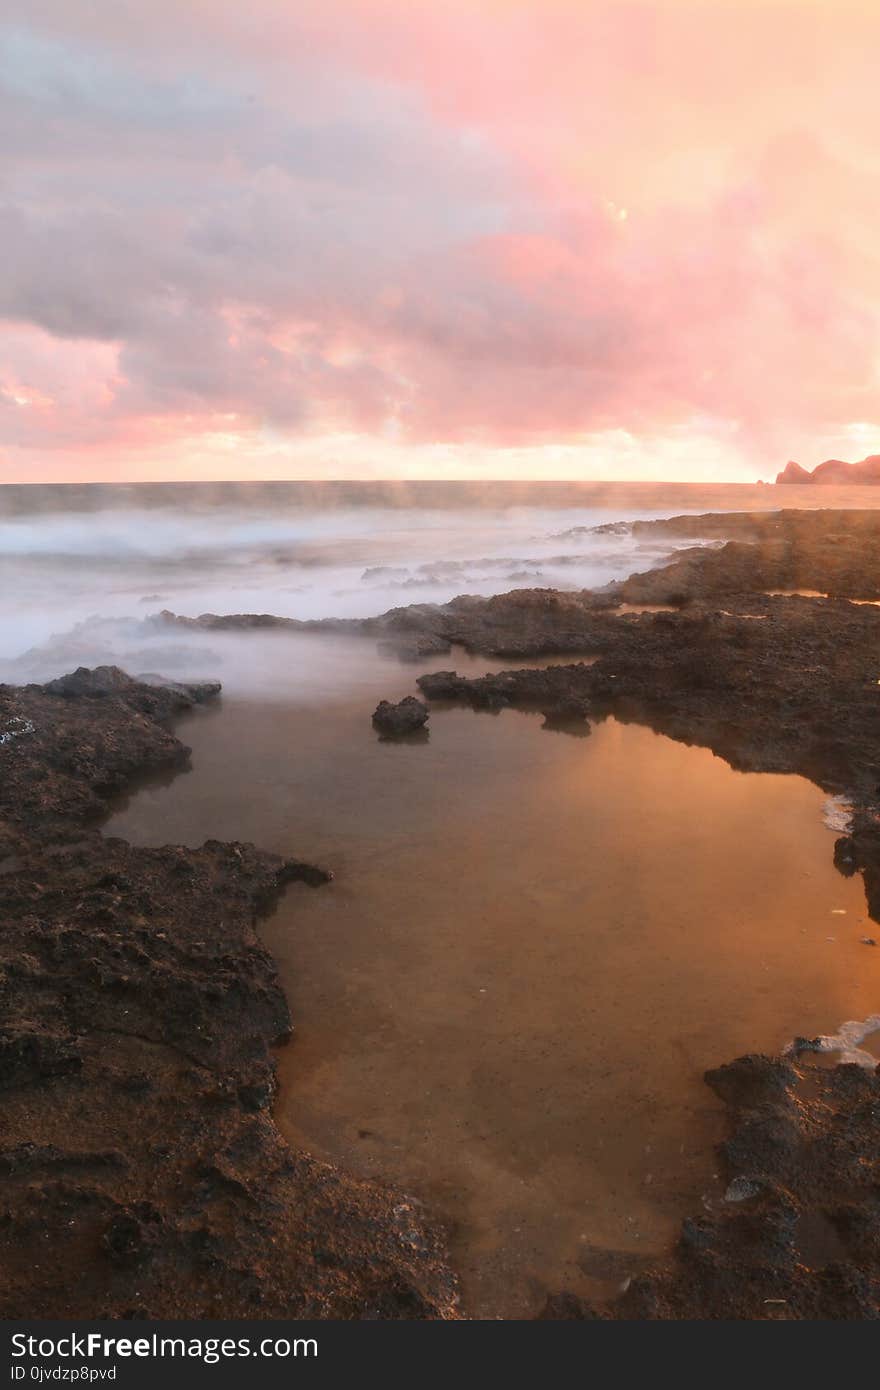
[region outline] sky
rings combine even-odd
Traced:
[[[771,479],[785,462],[880,453],[880,5],[871,0],[246,0],[3,0],[0,25],[0,481],[319,477]]]

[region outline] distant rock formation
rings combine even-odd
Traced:
[[[880,454],[870,456],[858,463],[848,463],[835,459],[828,460],[820,464],[811,472],[794,461],[788,462],[784,470],[778,474],[775,480],[777,484],[813,484],[836,485],[844,484],[873,485],[880,485]]]

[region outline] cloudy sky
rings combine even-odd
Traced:
[[[810,466],[832,454],[852,459],[880,450],[880,10],[876,0],[143,0],[4,0],[0,49],[0,481],[188,477],[438,476],[768,478],[791,456]]]

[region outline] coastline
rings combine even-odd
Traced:
[[[408,1210],[403,1241],[392,1198],[303,1159],[283,1179],[260,1158],[280,1140],[266,1133],[272,1086],[267,1047],[289,1024],[270,960],[254,948],[249,919],[289,875],[308,875],[245,846],[208,845],[201,851],[136,851],[82,827],[137,770],[181,764],[186,754],[162,726],[193,697],[132,684],[104,694],[48,695],[34,686],[8,696],[4,727],[43,729],[48,700],[65,702],[61,749],[14,738],[15,755],[33,748],[24,818],[4,804],[6,849],[20,860],[0,876],[0,887],[29,930],[47,959],[76,962],[70,992],[94,972],[94,937],[125,918],[133,890],[161,902],[189,878],[193,916],[233,887],[239,901],[227,982],[246,1016],[261,1019],[246,1056],[205,1050],[185,1022],[198,1076],[187,1096],[224,1117],[207,1121],[199,1140],[233,1155],[220,1173],[194,1173],[193,1224],[186,1229],[152,1195],[131,1203],[137,1181],[107,1146],[65,1151],[56,1137],[7,1152],[7,1169],[29,1215],[36,1185],[56,1206],[53,1220],[85,1222],[108,1297],[130,1297],[158,1277],[156,1297],[180,1306],[187,1270],[225,1316],[293,1315],[290,1301],[318,1316],[453,1316],[455,1283],[443,1262],[441,1238]],[[751,521],[722,518],[716,525],[737,535],[720,550],[700,550],[601,593],[575,595],[539,590],[402,609],[360,627],[365,636],[390,641],[409,660],[454,646],[526,658],[552,651],[598,656],[596,661],[468,679],[445,673],[421,679],[426,696],[491,708],[522,704],[564,718],[600,718],[608,711],[712,748],[735,766],[805,773],[830,792],[855,798],[854,828],[838,842],[838,864],[844,872],[863,871],[873,916],[880,906],[880,856],[873,798],[880,778],[877,677],[870,652],[880,632],[880,611],[846,601],[769,597],[764,588],[803,573],[845,589],[846,548],[820,515],[789,536],[760,535]],[[864,1164],[876,1147],[876,1077],[860,1067],[818,1068],[808,1045],[792,1059],[743,1058],[706,1078],[730,1108],[732,1132],[722,1156],[740,1198],[721,1216],[687,1221],[672,1265],[634,1279],[621,1300],[600,1312],[611,1317],[778,1316],[870,1316],[876,1308],[875,1175]],[[107,1058],[79,1047],[76,1030],[50,1035],[40,1023],[13,1039],[32,1071],[12,1075],[13,1091],[88,1086],[92,1077],[126,1092]],[[327,1269],[289,1244],[238,1289],[231,1270],[256,1261],[255,1220],[276,1232],[311,1203],[326,1217],[306,1238],[336,1252]],[[880,598],[876,577],[861,564],[862,531],[851,535],[850,597]],[[136,970],[175,991],[174,974],[149,931]],[[110,947],[97,977],[130,1002],[133,971]],[[804,1264],[804,1229],[820,1227],[837,1258],[814,1271]],[[183,980],[188,1001],[216,988],[217,957],[206,959],[194,985],[191,951]],[[168,1124],[165,1105],[181,1078],[164,1059],[162,1105],[149,1104],[153,1123]],[[597,1316],[598,1311],[563,1295],[549,1301],[546,1316]],[[44,886],[32,893],[34,875],[54,879],[56,918],[44,940]],[[140,1077],[157,1040],[113,1026],[138,1055]],[[677,611],[616,616],[616,603],[673,603]],[[72,933],[59,919],[79,894],[87,909]],[[202,1075],[219,1067],[238,1081],[235,1097]],[[210,1260],[186,1243],[195,1230],[208,1231]],[[103,1004],[96,996],[71,1019],[82,1027]],[[48,988],[45,968],[31,972],[34,999]],[[193,625],[265,626],[242,616]],[[74,832],[88,847],[58,848]],[[126,1311],[162,1312],[146,1299]],[[127,1123],[142,1124],[142,1105]]]
[[[243,845],[209,841],[200,849],[143,850],[102,835],[94,822],[106,814],[109,800],[144,772],[185,767],[189,752],[166,727],[200,697],[193,688],[156,689],[104,668],[52,694],[39,687],[0,687],[0,727],[14,735],[3,748],[5,774],[0,792],[0,908],[4,917],[2,1065],[5,1133],[0,1162],[4,1183],[2,1316],[81,1317],[455,1317],[456,1286],[444,1260],[442,1238],[413,1202],[385,1188],[356,1181],[287,1147],[271,1119],[275,1087],[273,1047],[290,1035],[290,1017],[274,964],[253,930],[288,882],[300,880],[319,888],[324,871]]]

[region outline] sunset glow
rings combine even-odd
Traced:
[[[876,74],[880,11],[874,1],[804,0],[497,0],[429,6],[409,0],[155,0],[151,6],[12,0],[1,34],[0,482],[186,478],[359,477],[573,477],[771,478],[789,457],[809,467],[831,455],[854,459],[880,450],[880,94]]]

